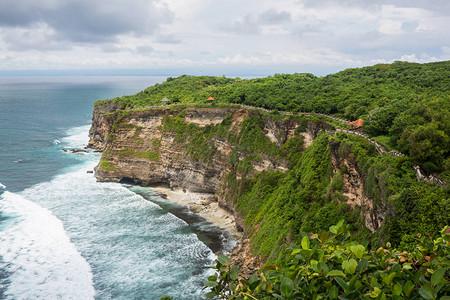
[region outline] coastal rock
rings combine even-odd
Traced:
[[[86,153],[89,152],[83,149],[72,149],[71,152],[74,153]]]
[[[211,193],[216,193],[221,182],[221,178],[229,172],[230,165],[227,157],[235,146],[226,139],[218,139],[214,140],[214,146],[217,151],[209,162],[202,159],[194,159],[187,154],[185,144],[178,142],[176,133],[163,129],[163,120],[165,116],[176,117],[181,110],[172,109],[136,110],[122,117],[119,125],[114,125],[114,120],[108,116],[103,116],[108,109],[100,108],[94,113],[93,126],[90,133],[90,147],[103,150],[103,156],[102,161],[107,161],[111,168],[96,167],[96,176],[99,181],[127,181],[143,185],[166,184],[173,189],[185,189],[190,192]],[[210,107],[206,108],[196,107],[187,109],[184,119],[184,122],[202,127],[209,126],[222,122],[228,115],[232,115],[232,123],[230,131],[237,133],[240,129],[240,125],[249,112],[238,108],[226,108]],[[285,170],[286,168],[283,162],[274,162],[263,156],[260,161],[256,162],[254,166],[255,172],[274,170]],[[238,150],[239,159],[245,158],[248,154]],[[223,203],[229,210],[234,210],[233,205]],[[273,130],[279,132],[280,128]],[[154,155],[150,157],[143,154]],[[294,125],[292,130],[296,130]]]
[[[181,193],[206,193],[214,196],[208,203],[198,202],[189,204],[192,211],[202,213],[206,210],[210,211],[214,205],[224,209],[233,216],[236,229],[248,239],[244,217],[235,208],[235,196],[243,175],[249,179],[264,171],[287,171],[287,161],[279,158],[270,157],[262,152],[247,152],[236,146],[234,140],[242,130],[244,119],[261,112],[235,107],[176,107],[139,109],[122,111],[121,106],[109,103],[96,105],[90,135],[89,147],[103,152],[99,165],[95,169],[95,176],[98,181],[126,182],[147,186],[162,185]],[[366,227],[375,232],[380,226],[386,214],[386,201],[375,207],[373,199],[365,195],[363,181],[356,161],[350,156],[339,156],[339,143],[330,140],[332,166],[335,173],[344,168],[342,193],[350,207],[361,207]],[[318,121],[303,121],[297,118],[285,118],[280,121],[270,117],[260,117],[264,124],[260,124],[266,137],[278,147],[283,146],[293,135],[303,136],[305,148],[309,146],[322,130],[334,134],[335,128],[326,123]],[[227,132],[210,140],[205,155],[196,156],[191,154],[200,150],[194,147],[183,133],[194,128],[207,128],[224,121],[226,118],[228,123]],[[262,265],[261,258],[252,256],[250,240],[243,240],[231,255],[233,261],[241,267],[243,278]],[[236,163],[245,161],[250,154],[259,158],[252,160],[244,175],[236,171]],[[235,176],[238,186],[233,186],[228,179],[230,174]]]

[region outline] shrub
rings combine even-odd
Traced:
[[[112,165],[110,161],[106,160],[101,160],[103,161],[100,161],[99,165],[99,169],[105,171],[116,171],[116,168]]]
[[[280,266],[266,266],[246,280],[238,278],[238,268],[232,265],[226,256],[220,255],[215,266],[216,274],[209,277],[203,289],[211,289],[205,296],[215,299],[342,299],[447,299],[450,291],[449,276],[450,261],[449,263],[450,228],[446,227],[441,233],[441,237],[433,241],[430,237],[421,236],[414,250],[409,252],[390,248],[390,244],[373,251],[367,250],[365,246],[351,240],[345,224],[341,221],[336,225],[330,227],[328,232],[321,235],[314,234],[304,235],[300,245],[291,249],[291,259],[287,264]]]

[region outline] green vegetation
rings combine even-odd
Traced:
[[[270,262],[282,262],[286,256],[286,246],[293,242],[298,242],[304,232],[314,232],[321,233],[341,219],[348,223],[349,229],[355,237],[366,240],[371,249],[388,241],[395,246],[409,247],[414,245],[416,233],[420,232],[435,237],[439,234],[439,229],[450,223],[449,198],[448,192],[441,188],[417,182],[410,158],[379,155],[374,146],[361,137],[343,134],[332,137],[322,133],[304,153],[299,142],[299,149],[293,145],[298,138],[294,137],[283,146],[280,151],[287,148],[291,149],[289,170],[285,173],[277,172],[263,172],[251,178],[244,176],[249,172],[242,166],[246,160],[237,161],[232,152],[230,156],[230,163],[236,167],[227,177],[225,198],[236,203],[236,209],[245,219],[252,241],[253,254],[260,255]],[[355,168],[361,181],[361,187],[367,200],[373,205],[372,211],[386,211],[384,221],[374,235],[366,228],[360,207],[353,208],[347,204],[348,199],[342,195],[344,176],[349,176],[347,168],[343,167],[333,174],[331,164],[331,150],[336,159],[341,161],[345,160]]]
[[[168,78],[166,82],[150,87],[135,95],[100,101],[95,104],[111,101],[121,104],[125,108],[137,108],[152,105],[161,105],[161,98],[166,97],[174,103],[206,103],[209,96],[215,97],[217,103],[237,103],[277,110],[326,113],[351,120],[364,118],[366,132],[372,136],[383,136],[383,141],[389,140],[388,147],[399,150],[410,156],[426,170],[432,172],[445,172],[444,177],[450,177],[450,161],[444,160],[449,157],[450,129],[450,61],[424,64],[398,62],[348,70],[322,77],[317,77],[311,74],[278,74],[264,78],[246,80],[221,77],[202,76],[198,77],[184,75],[177,78]],[[327,120],[335,125],[335,121]]]
[[[114,143],[116,139],[116,135],[113,133],[109,134],[107,137],[107,141],[113,143]]]
[[[99,167],[100,170],[107,171],[116,171],[116,168],[112,165],[110,161],[106,160],[101,160],[98,167]]]
[[[175,115],[167,113],[163,118],[163,124],[162,129],[167,132],[171,132],[175,134],[175,142],[178,143],[186,149],[186,153],[194,160],[201,160],[211,164],[214,157],[219,154],[215,145],[214,141],[218,139],[224,139],[236,145],[235,150],[229,159],[232,165],[237,168],[249,170],[250,161],[255,160],[256,161],[261,160],[261,156],[251,154],[257,153],[266,155],[272,158],[285,159],[292,159],[302,151],[303,147],[303,137],[296,136],[288,140],[284,147],[278,148],[264,133],[264,125],[267,120],[272,118],[272,116],[262,114],[258,112],[252,113],[243,120],[240,132],[237,134],[231,130],[232,119],[230,114],[219,124],[202,127],[185,121],[186,109],[174,111]],[[244,161],[239,161],[236,156],[236,149],[249,154]],[[276,119],[280,121],[287,119],[296,119],[306,120],[305,117],[301,118],[296,116],[281,116]]]
[[[229,190],[233,191],[238,190],[239,194],[235,196],[238,211],[246,216],[245,222],[250,228],[250,234],[254,236],[252,240],[256,254],[276,260],[285,254],[283,250],[288,243],[288,235],[291,241],[297,239],[297,235],[301,230],[302,225],[307,224],[304,220],[310,210],[311,206],[318,208],[331,201],[323,197],[328,186],[331,169],[329,148],[327,139],[323,135],[315,140],[312,146],[308,148],[287,173],[271,172],[264,172],[251,179],[243,179],[240,184],[235,178],[229,177]],[[329,207],[338,212],[337,217],[339,217],[341,207],[335,204],[335,208],[330,205]],[[241,185],[239,190],[232,185]],[[323,226],[329,226],[320,221]]]
[[[342,134],[338,134],[334,140],[340,143],[338,152],[341,158],[347,157],[356,161],[363,180],[365,196],[372,200],[375,210],[384,208],[388,210],[386,217],[380,229],[370,238],[373,248],[389,240],[392,245],[406,247],[414,245],[416,233],[426,233],[434,237],[438,235],[439,229],[450,223],[450,211],[443,208],[449,205],[449,195],[448,190],[418,182],[412,167],[413,163],[411,158],[403,157],[395,157],[387,155],[376,155],[373,145],[358,137]]]
[[[143,140],[137,139],[141,128],[123,122],[123,117],[137,110],[162,109],[164,114],[161,131],[174,137],[175,146],[182,147],[192,160],[205,162],[211,166],[217,161],[226,162],[229,173],[223,178],[220,194],[228,203],[235,203],[238,214],[243,217],[253,253],[266,261],[266,268],[237,287],[237,269],[222,255],[217,265],[218,275],[210,277],[206,285],[212,289],[208,296],[239,299],[318,299],[325,298],[356,299],[417,298],[436,299],[450,292],[442,280],[448,280],[448,235],[442,235],[441,229],[450,224],[450,187],[443,188],[417,181],[413,166],[418,163],[428,174],[434,174],[450,184],[450,62],[423,64],[397,62],[392,64],[347,70],[320,78],[309,74],[279,74],[265,78],[242,80],[238,78],[180,76],[149,88],[135,95],[108,100],[120,104],[122,108],[110,114],[115,117],[113,130],[135,129],[136,144],[141,145]],[[343,123],[323,116],[286,116],[279,111],[324,113],[351,120],[364,118],[364,132],[390,149],[400,151],[407,156],[380,155],[373,144],[363,137],[342,133],[333,135],[322,131],[306,150],[302,133],[313,124],[346,128]],[[188,107],[182,103],[197,103],[195,107],[213,107],[205,101],[211,96],[217,99],[214,108],[221,107],[227,102],[267,108],[271,112],[251,111],[237,127],[230,114],[219,124],[202,127],[185,122]],[[122,148],[119,157],[134,156],[158,160],[161,140],[155,139],[144,153]],[[299,126],[288,140],[279,139],[287,132],[271,132],[268,125],[279,122],[293,122]],[[267,171],[258,173],[253,168],[262,162],[287,167],[286,171]],[[232,147],[226,158],[216,147],[216,141],[226,141]],[[164,96],[178,105],[151,108],[145,106],[160,105]],[[99,166],[103,171],[114,168],[106,158]],[[365,241],[362,245],[351,241],[349,233],[356,240]],[[116,138],[113,132],[107,139],[112,143]],[[392,245],[385,249],[374,251],[382,245]],[[354,203],[353,197],[365,203]],[[273,136],[282,142],[274,143]]]
[[[120,158],[128,157],[132,157],[145,158],[151,161],[158,161],[159,159],[159,154],[157,151],[153,151],[150,149],[147,150],[142,152],[135,151],[131,149],[121,149],[118,154]]]
[[[303,235],[299,244],[291,249],[287,263],[277,266],[268,266],[258,271],[247,280],[238,278],[238,267],[232,265],[228,257],[222,255],[218,257],[215,275],[209,277],[204,288],[209,290],[206,297],[216,299],[406,299],[447,299],[450,292],[449,276],[450,266],[450,229],[442,230],[439,238],[433,240],[425,236],[420,236],[414,249],[407,251],[392,248],[389,243],[375,251],[368,250],[366,245],[353,241],[343,221],[330,227],[328,231],[320,235],[316,234]]]

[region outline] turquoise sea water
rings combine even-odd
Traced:
[[[159,197],[150,189],[111,183],[97,183],[93,175],[86,172],[93,169],[99,158],[99,153],[76,154],[62,152],[61,148],[82,148],[87,144],[93,104],[97,100],[135,93],[162,80],[166,77],[64,77],[0,78],[0,299],[157,299],[164,295],[170,295],[177,299],[202,299],[202,284],[211,271],[206,268],[216,258],[213,252],[227,247],[224,231],[207,223],[187,210]]]

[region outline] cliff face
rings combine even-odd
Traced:
[[[256,154],[236,147],[236,139],[230,138],[239,136],[244,120],[260,113],[235,107],[174,107],[123,111],[122,105],[108,102],[95,107],[90,135],[89,147],[103,151],[103,156],[96,170],[96,178],[100,181],[128,181],[143,185],[165,184],[174,189],[183,189],[193,192],[211,193],[216,195],[221,206],[238,214],[235,210],[233,199],[226,196],[230,194],[225,179],[230,172],[235,171],[236,162],[232,162],[232,156],[239,163]],[[343,168],[347,170],[343,175],[344,183],[341,191],[350,207],[361,206],[366,226],[373,232],[379,228],[387,210],[373,207],[373,201],[365,195],[363,180],[359,172],[356,160],[347,155],[343,157],[339,155],[339,144],[330,143],[334,174]],[[305,148],[309,146],[322,129],[329,131],[334,129],[326,123],[308,121],[302,124],[299,119],[291,118],[276,121],[272,118],[263,118],[263,123],[259,125],[263,131],[266,139],[280,148],[291,138],[297,135],[303,139]],[[250,160],[251,168],[244,176],[252,177],[257,173],[265,171],[287,171],[287,159],[277,159],[261,150],[256,153],[257,159]],[[205,130],[224,123],[222,135],[215,134],[201,143],[194,143],[212,131]],[[237,217],[238,225],[243,228],[242,218]],[[303,126],[303,130],[296,133],[299,126]],[[242,172],[236,172],[238,180]]]
[[[95,171],[98,181],[132,182],[143,185],[164,184],[174,189],[183,189],[188,191],[214,194],[220,206],[233,213],[239,230],[244,231],[244,240],[235,252],[234,261],[250,273],[253,268],[258,268],[264,260],[251,254],[250,242],[252,238],[246,230],[245,217],[236,210],[236,198],[241,188],[245,189],[245,181],[264,171],[274,171],[287,172],[290,160],[311,145],[316,137],[323,131],[333,134],[334,128],[326,123],[298,117],[276,115],[235,107],[196,106],[178,107],[159,107],[136,110],[125,110],[119,105],[109,104],[101,105],[95,107],[89,146],[103,152],[101,160]],[[339,143],[330,138],[329,143],[333,173],[342,173],[343,182],[340,192],[343,197],[337,199],[338,202],[346,202],[351,208],[360,207],[365,226],[374,232],[380,227],[386,213],[386,202],[374,208],[374,201],[365,194],[364,179],[359,170],[357,160],[349,153],[342,155]]]
[[[365,226],[373,233],[377,231],[385,217],[387,208],[386,207],[386,199],[384,199],[379,207],[374,206],[374,200],[366,195],[364,185],[363,176],[362,176],[357,162],[353,155],[343,155],[339,153],[340,143],[332,142],[330,143],[331,159],[334,175],[344,169],[346,171],[342,173],[343,183],[341,191],[346,200],[347,204],[354,209],[356,207],[360,207]]]
[[[109,102],[96,105],[94,110],[91,128],[89,134],[90,139],[88,147],[98,150],[102,151],[106,145],[108,133],[111,131],[115,118],[117,114],[117,111],[123,109],[123,106],[119,104],[111,102]]]
[[[196,149],[190,149],[185,144],[194,143],[190,148],[196,148],[195,142],[191,140],[201,137],[182,137],[185,131],[213,126],[220,123],[228,117],[230,122],[226,134],[230,133],[235,136],[239,134],[243,120],[252,113],[247,110],[235,108],[197,107],[162,109],[137,110],[122,115],[112,107],[104,107],[98,106],[94,113],[89,146],[104,151],[100,164],[96,169],[96,176],[99,181],[116,181],[127,180],[144,185],[162,183],[176,189],[184,189],[194,192],[216,193],[222,178],[230,168],[229,156],[236,147],[225,137],[208,140],[207,151],[213,152],[207,160],[195,156]],[[293,135],[298,122],[289,120],[284,122],[266,122],[264,131],[271,141],[281,144]],[[251,162],[254,172],[277,170],[286,170],[285,160],[274,160],[261,152],[259,159]],[[250,154],[245,151],[234,150],[238,160],[242,160]],[[229,209],[234,211],[234,206],[223,203]],[[182,121],[186,126],[176,123]],[[180,129],[172,127],[181,125]],[[206,146],[201,144],[198,148]]]

